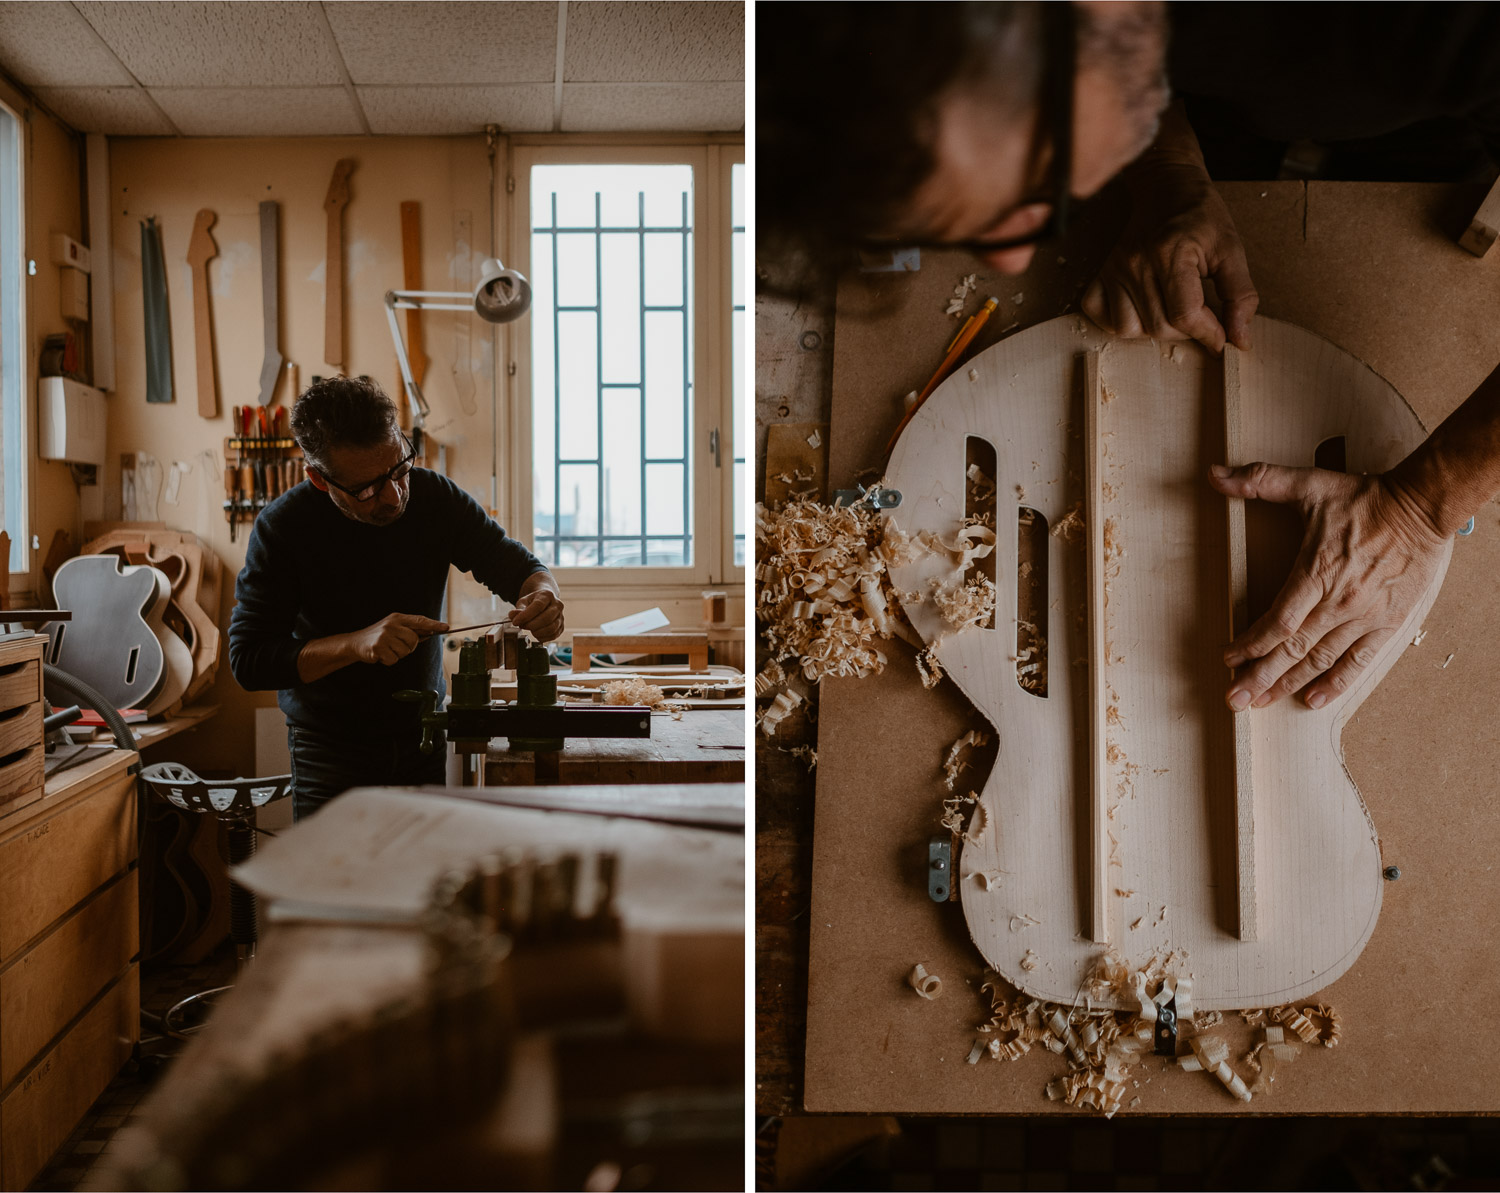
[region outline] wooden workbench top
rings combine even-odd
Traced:
[[[485,784],[493,786],[544,784],[600,784],[744,782],[747,729],[747,710],[693,709],[676,718],[669,713],[652,713],[650,738],[569,738],[561,752],[553,754],[492,748],[485,760]]]

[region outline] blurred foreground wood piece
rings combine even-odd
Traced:
[[[1469,226],[1459,240],[1459,245],[1478,257],[1484,257],[1500,236],[1500,180],[1497,180],[1473,218]]]

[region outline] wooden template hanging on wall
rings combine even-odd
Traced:
[[[1361,362],[1306,330],[1265,318],[1254,321],[1255,350],[1221,359],[1192,344],[1114,341],[1080,318],[1066,315],[1000,341],[949,378],[919,411],[895,448],[885,482],[906,496],[893,518],[903,530],[951,536],[977,507],[966,473],[971,438],[993,447],[996,599],[993,624],[954,632],[942,619],[931,591],[954,580],[952,557],[938,551],[892,571],[908,616],[955,683],[996,729],[1000,754],[970,819],[958,869],[964,913],[980,954],[1007,980],[1037,998],[1071,1004],[1103,949],[1113,948],[1135,968],[1153,959],[1195,979],[1195,1004],[1205,1010],[1277,1005],[1319,991],[1349,969],[1375,929],[1383,882],[1377,832],[1343,764],[1340,736],[1346,722],[1407,646],[1437,595],[1448,556],[1423,598],[1352,687],[1318,711],[1291,697],[1237,719],[1224,702],[1230,675],[1221,662],[1237,585],[1245,618],[1268,608],[1295,559],[1303,532],[1294,508],[1242,502],[1243,562],[1236,567],[1229,548],[1237,517],[1205,479],[1228,447],[1238,458],[1312,467],[1319,444],[1342,437],[1350,473],[1384,472],[1426,436],[1418,419],[1392,387]],[[1045,634],[1017,635],[1025,588],[1019,545],[1031,519],[1042,520]],[[1045,696],[1022,686],[1020,668],[1040,659],[1046,673]]]
[[[403,289],[422,290],[422,276],[420,204],[414,201],[405,201],[400,206],[403,267]],[[407,352],[412,378],[419,388],[423,385],[428,361],[424,346],[422,326],[419,310],[406,310]]]
[[[208,275],[207,269],[208,261],[217,256],[217,247],[210,231],[216,220],[216,214],[210,209],[202,209],[197,214],[187,257],[193,278],[195,350],[199,414],[206,418],[216,418],[218,414],[218,397],[216,388],[214,350]]]
[[[336,163],[324,203],[326,219],[325,306],[325,359],[328,364],[342,367],[344,363],[343,341],[344,337],[344,267],[343,212],[350,199],[349,180],[356,162],[352,159],[341,159]],[[291,400],[296,396],[294,386]]]
[[[259,405],[268,406],[273,402],[284,359],[279,349],[279,204],[272,199],[260,203],[259,207],[263,310],[264,355],[260,381]]]

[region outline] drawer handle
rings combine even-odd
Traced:
[[[30,665],[30,660],[0,666],[0,679],[16,674]]]
[[[33,749],[38,748],[35,746],[27,746],[15,751],[0,758],[0,771],[20,761]]]

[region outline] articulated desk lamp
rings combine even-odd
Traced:
[[[414,428],[423,429],[429,407],[412,375],[406,347],[397,321],[396,310],[445,310],[475,313],[486,322],[502,325],[522,317],[530,307],[532,294],[529,282],[518,271],[506,268],[497,258],[488,258],[482,263],[480,280],[472,295],[466,291],[439,291],[393,290],[386,292],[384,299],[389,324],[396,350],[403,381],[412,410]]]

